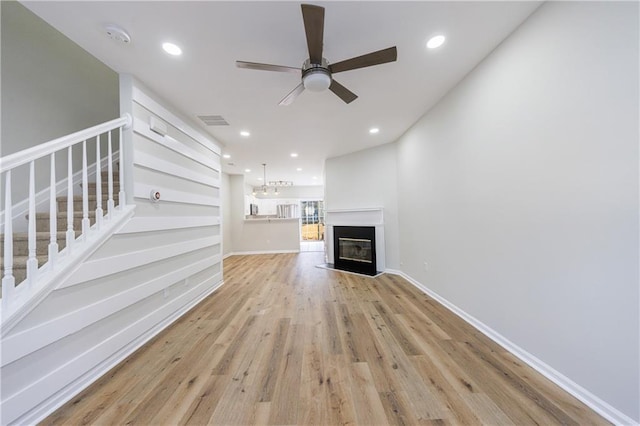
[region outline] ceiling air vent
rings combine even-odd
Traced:
[[[197,116],[205,125],[210,126],[226,126],[230,124],[222,117],[223,116],[218,115],[199,115]]]

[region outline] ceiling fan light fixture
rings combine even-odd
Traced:
[[[327,90],[331,84],[331,77],[325,70],[319,69],[317,70],[310,71],[303,76],[303,84],[306,90],[309,90],[315,92],[321,92]]]

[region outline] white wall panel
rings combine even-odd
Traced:
[[[60,305],[64,304],[65,312],[73,312],[87,305],[95,303],[126,291],[131,287],[149,280],[150,269],[153,269],[153,273],[158,276],[164,276],[187,265],[197,264],[203,261],[208,261],[220,254],[219,247],[213,246],[205,250],[197,250],[178,255],[174,255],[157,262],[110,274],[70,287],[59,288],[52,292],[36,309],[32,311],[15,327],[11,331],[9,336],[25,330],[53,320],[60,316]]]
[[[134,151],[134,163],[142,167],[156,170],[194,182],[217,188],[221,187],[219,179],[209,174],[204,174],[187,167],[178,165],[173,162],[164,160],[154,155],[148,154],[142,151]]]

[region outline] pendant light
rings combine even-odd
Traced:
[[[267,183],[266,176],[266,163],[262,163],[263,167],[263,184],[262,188],[263,192],[263,195],[267,196],[267,190],[266,181]]]

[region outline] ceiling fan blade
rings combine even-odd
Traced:
[[[303,83],[301,83],[295,88],[280,101],[279,106],[285,106],[289,105],[294,102],[295,99],[304,91],[304,87]]]
[[[273,71],[282,72],[301,73],[301,69],[299,68],[284,66],[267,64],[242,61],[236,61],[236,66],[239,68],[258,70]]]
[[[342,99],[344,102],[348,104],[355,100],[358,96],[342,85],[333,79],[329,88],[332,92]]]
[[[324,7],[306,4],[301,5],[309,54],[310,62],[313,64],[321,64],[322,60],[323,44],[324,18]]]
[[[392,62],[397,60],[397,50],[395,46],[393,47],[370,53],[349,59],[330,65],[329,68],[332,73],[336,73],[350,70],[372,66],[385,63]]]

